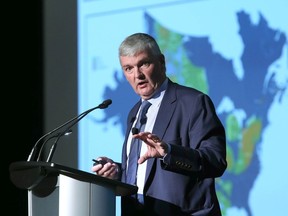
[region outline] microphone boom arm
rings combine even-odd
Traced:
[[[76,116],[69,120],[52,130],[40,137],[34,145],[29,155],[27,160],[28,162],[35,159],[36,154],[40,144],[45,138],[69,124],[72,123],[68,128],[63,131],[65,132],[59,133],[59,134],[57,138],[56,143],[54,143],[52,147],[54,148],[57,142],[60,138],[60,136],[62,136],[73,126],[83,118],[89,113],[96,109],[104,109],[108,107],[112,102],[112,100],[111,99],[107,99],[97,106],[90,109],[81,113],[81,114]],[[47,158],[47,162],[49,158],[49,160],[52,155]],[[42,143],[43,146],[46,142]],[[49,138],[45,141],[47,141],[51,138]],[[50,152],[53,151],[55,150],[50,150]],[[49,155],[52,154],[54,153],[50,153]],[[41,154],[41,150],[39,153]],[[40,157],[39,155],[38,158]]]

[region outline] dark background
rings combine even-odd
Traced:
[[[1,130],[5,129],[2,135],[2,160],[5,161],[4,169],[5,173],[5,182],[2,184],[4,193],[8,196],[1,196],[4,200],[3,211],[6,215],[13,216],[23,216],[28,215],[28,206],[27,191],[16,187],[10,180],[9,173],[9,168],[10,164],[16,161],[27,160],[29,154],[32,147],[38,138],[42,135],[43,127],[43,102],[42,98],[43,88],[43,72],[42,35],[42,0],[36,0],[20,1],[9,1],[8,6],[1,7],[6,18],[2,19],[4,26],[1,31],[4,36],[3,44],[4,50],[3,57],[2,84],[2,105],[4,118],[5,120]]]

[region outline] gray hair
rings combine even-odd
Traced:
[[[125,38],[125,40],[120,44],[119,49],[119,57],[122,56],[133,56],[141,52],[146,50],[150,51],[152,55],[156,56],[160,56],[162,54],[160,49],[155,39],[151,36],[147,34],[143,33],[135,33]]]

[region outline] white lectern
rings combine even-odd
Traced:
[[[53,215],[66,216],[114,216],[116,211],[116,196],[124,196],[134,194],[137,192],[137,187],[132,185],[126,184],[119,181],[113,180],[82,171],[57,164],[54,163],[29,161],[22,161],[18,162],[15,162],[10,165],[10,180],[19,188],[28,190],[28,216],[49,216]]]

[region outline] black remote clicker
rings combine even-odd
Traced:
[[[103,160],[100,160],[92,159],[93,163],[94,161],[93,166],[94,166],[98,164],[100,164],[105,165],[107,162]]]

